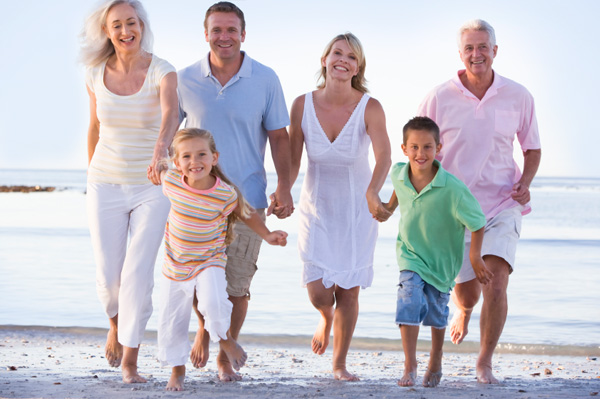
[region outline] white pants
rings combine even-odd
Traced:
[[[128,347],[137,348],[142,340],[147,322],[152,312],[152,304],[153,274],[158,250],[163,239],[166,220],[170,207],[170,201],[162,194],[162,186],[147,185],[121,185],[98,183],[87,183],[87,209],[91,239],[97,268],[96,277],[98,295],[106,315],[111,319],[118,314],[118,339],[121,344]]]
[[[214,343],[222,339],[227,340],[227,332],[230,326],[231,313],[233,306],[226,291],[227,285],[224,269],[217,267],[209,267],[201,272],[193,279],[186,281],[173,281],[163,276],[161,280],[161,290],[159,310],[158,333],[158,359],[163,366],[174,367],[186,364],[191,348],[189,337],[190,321],[194,291],[195,288],[198,303],[198,309],[205,319],[205,327]]]

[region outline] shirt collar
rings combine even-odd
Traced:
[[[433,187],[443,187],[446,185],[447,177],[447,173],[442,167],[440,162],[436,158],[433,162],[438,168],[437,172],[432,181],[427,185]],[[401,172],[399,178],[399,180],[403,181],[405,185],[410,187],[414,190],[412,184],[408,175],[410,163],[406,163]],[[426,191],[428,190],[422,190],[421,193]]]
[[[485,94],[484,98],[497,94],[499,88],[500,88],[506,84],[505,79],[494,70],[494,76],[492,84],[488,89]],[[463,69],[458,71],[456,75],[453,77],[452,81],[457,87],[465,96],[470,97],[476,98],[463,84],[459,77],[467,71]]]
[[[243,51],[240,52],[244,55],[241,67],[237,74],[234,76],[241,77],[251,77],[252,71],[252,59]],[[201,76],[208,77],[212,75],[209,58],[210,58],[210,52],[200,62]]]

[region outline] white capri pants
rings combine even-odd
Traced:
[[[106,315],[111,319],[118,314],[118,340],[122,345],[136,349],[142,341],[147,322],[152,313],[152,301],[151,296],[154,284],[153,275],[158,250],[163,239],[166,221],[170,208],[170,202],[162,192],[162,187],[151,184],[139,185],[124,185],[100,183],[87,183],[87,209],[92,245],[96,263],[96,278],[97,292]]]
[[[198,309],[205,319],[205,327],[214,343],[222,339],[227,340],[227,332],[230,326],[231,313],[233,306],[226,291],[227,285],[224,269],[219,267],[208,267],[191,280],[183,281],[176,281],[169,279],[163,275],[161,282],[158,329],[158,359],[162,365],[172,367],[185,365],[189,356],[191,347],[189,337],[190,321],[194,291],[195,289],[198,302]]]

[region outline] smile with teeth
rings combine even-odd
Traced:
[[[130,37],[126,39],[121,39],[122,42],[124,42],[128,43],[133,41],[134,39],[133,35],[132,37]]]
[[[348,70],[348,69],[342,66],[337,65],[333,67],[335,68],[334,69],[343,71],[347,72]]]

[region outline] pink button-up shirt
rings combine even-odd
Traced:
[[[467,90],[458,77],[466,71],[461,70],[453,79],[433,89],[419,106],[418,115],[430,117],[439,125],[442,147],[438,157],[444,168],[456,176],[466,184],[479,202],[488,220],[504,210],[521,205],[511,198],[512,186],[521,178],[521,172],[513,158],[513,143],[516,136],[523,151],[541,149],[533,97],[524,87],[495,73],[493,83],[481,100]],[[522,207],[522,214],[528,214],[531,209],[529,204]]]

